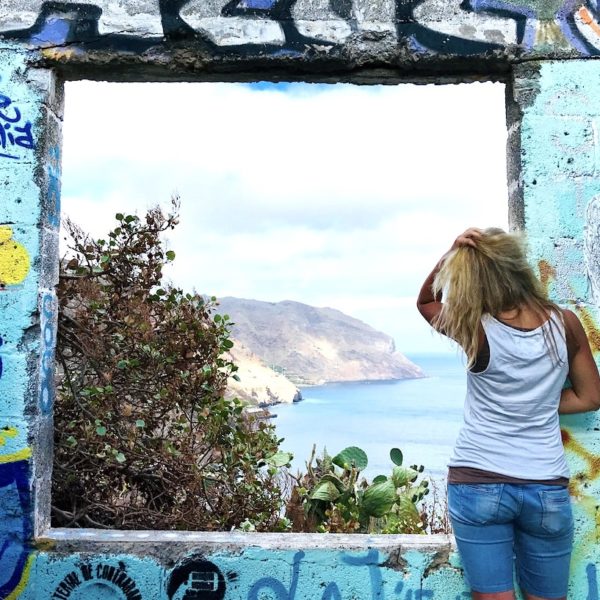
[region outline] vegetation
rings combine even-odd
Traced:
[[[326,453],[316,459],[314,448],[305,473],[294,478],[286,471],[292,456],[280,450],[273,425],[249,417],[242,401],[224,397],[228,377],[236,377],[236,369],[227,352],[232,348],[229,317],[215,313],[217,302],[163,283],[163,268],[175,259],[174,251],[166,250],[160,235],[177,227],[179,205],[175,198],[168,214],[155,207],[144,216],[116,214],[116,227],[103,239],[93,240],[68,219],[65,224],[70,241],[69,254],[60,266],[54,468],[52,499],[53,525],[129,529],[169,529],[271,531],[413,533],[448,531],[447,517],[434,489],[433,516],[420,503],[429,490],[428,480],[418,480],[423,467],[404,467],[401,450],[391,450],[392,470],[390,476],[379,475],[370,484],[359,476],[367,466],[367,455],[358,447],[348,447],[332,458]],[[287,499],[286,517],[281,516]]]
[[[236,367],[226,355],[231,346],[229,317],[215,314],[215,297],[209,300],[163,283],[163,267],[175,259],[175,253],[165,249],[161,234],[176,228],[179,203],[174,199],[169,215],[154,207],[142,218],[132,215],[116,214],[117,224],[105,239],[92,240],[71,221],[65,223],[70,239],[70,254],[61,264],[60,273],[54,471],[52,496],[54,525],[121,528],[228,530],[250,519],[257,530],[277,529],[284,494],[279,470],[291,457],[279,451],[279,441],[272,426],[247,417],[241,400],[223,398],[228,376],[235,376]]]
[[[391,449],[390,456],[394,465],[390,476],[378,475],[370,485],[364,478],[359,481],[360,472],[367,468],[368,458],[364,451],[357,447],[348,447],[332,458],[325,450],[321,458],[315,458],[315,448],[307,465],[307,472],[298,478],[287,508],[288,517],[292,520],[294,530],[345,533],[423,533],[427,526],[427,514],[418,505],[429,492],[429,481],[422,479],[417,483],[422,466],[403,467],[403,454],[398,448]]]

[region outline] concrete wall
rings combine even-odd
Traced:
[[[441,536],[329,536],[76,531],[49,529],[52,446],[52,370],[56,331],[57,234],[60,216],[60,138],[63,79],[100,78],[115,80],[289,80],[366,82],[503,80],[507,81],[509,203],[512,226],[529,230],[532,258],[554,298],[573,307],[583,321],[596,354],[600,351],[599,316],[600,288],[600,200],[598,130],[600,115],[600,62],[591,59],[600,49],[597,3],[584,1],[412,0],[127,0],[67,3],[26,0],[3,0],[0,12],[0,598],[143,599],[348,600],[352,599],[457,600],[468,596],[452,540]],[[563,435],[573,474],[571,489],[576,511],[577,532],[571,584],[571,598],[598,600],[597,580],[600,482],[599,422],[595,414],[563,419]]]

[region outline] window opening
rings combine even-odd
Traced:
[[[429,477],[441,478],[461,417],[464,388],[463,362],[451,345],[431,332],[413,307],[421,282],[458,233],[468,225],[507,227],[504,102],[503,85],[489,83],[452,86],[371,86],[295,84],[111,84],[84,82],[67,84],[67,105],[64,129],[63,213],[97,239],[114,227],[114,214],[142,214],[150,205],[166,205],[174,192],[181,197],[180,222],[167,241],[176,258],[166,275],[176,286],[221,298],[222,308],[238,325],[245,348],[233,347],[241,379],[235,392],[258,404],[254,410],[272,415],[283,449],[294,453],[293,470],[304,468],[313,444],[334,454],[348,446],[363,447],[370,460],[364,474],[370,479],[390,469],[389,449],[399,446],[407,464],[423,464]],[[383,364],[380,358],[394,347],[410,361],[401,376],[398,361]],[[359,328],[355,318],[390,338]],[[94,423],[92,435],[104,435],[103,424]],[[111,106],[111,119],[96,119]],[[268,332],[281,332],[280,347]],[[252,315],[261,321],[261,327],[252,326]]]

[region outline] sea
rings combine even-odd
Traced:
[[[284,438],[280,449],[294,453],[292,472],[304,471],[314,443],[320,456],[325,448],[332,457],[347,446],[358,446],[366,452],[370,463],[362,474],[369,480],[380,474],[388,475],[393,467],[389,451],[396,447],[402,451],[405,465],[423,465],[425,469],[423,475],[435,480],[442,480],[446,475],[448,459],[461,424],[466,385],[465,366],[463,357],[453,354],[441,355],[408,355],[426,374],[426,378],[378,382],[342,383],[300,388],[304,399],[299,403],[273,406],[270,411],[276,415],[273,421],[279,437]]]

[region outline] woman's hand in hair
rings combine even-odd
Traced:
[[[476,243],[482,237],[482,230],[475,228],[469,228],[459,235],[455,240],[451,248],[445,253],[425,280],[421,288],[417,301],[417,307],[422,316],[430,323],[438,316],[442,309],[442,300],[441,293],[434,295],[432,289],[434,279],[444,261],[451,252],[461,247],[476,247]]]
[[[472,227],[467,229],[456,238],[450,250],[455,250],[461,247],[470,247],[477,248],[477,241],[481,238],[483,233],[481,229]]]

